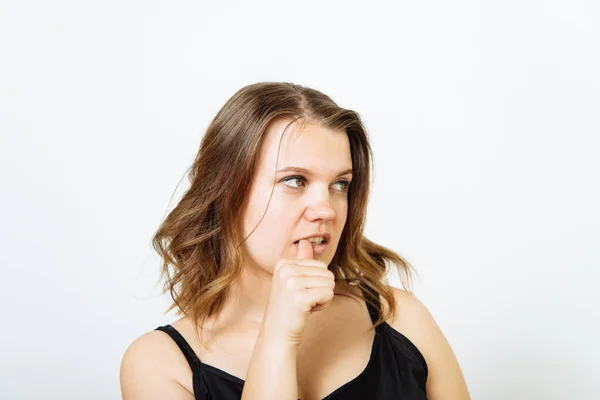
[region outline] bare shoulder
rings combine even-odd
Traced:
[[[426,361],[428,369],[428,377],[426,387],[428,399],[435,400],[468,400],[470,397],[465,380],[456,357],[451,347],[440,328],[426,306],[412,293],[395,287],[391,287],[396,305],[396,310],[391,319],[387,321],[390,326],[404,335],[419,349]],[[383,298],[382,305],[385,311],[390,308]]]
[[[435,350],[432,347],[431,336],[435,334],[437,325],[425,305],[413,294],[405,290],[390,286],[393,294],[396,306],[395,312],[387,322],[393,328],[408,338],[419,350],[423,355],[429,367],[430,359],[427,354]],[[389,305],[384,298],[381,298],[382,307],[385,312],[389,309]]]
[[[174,399],[189,400],[194,398],[191,389],[183,386],[181,377],[189,374],[191,379],[191,371],[183,355],[174,341],[166,333],[159,331],[151,331],[142,335],[133,341],[123,355],[120,368],[120,381],[123,400],[154,399],[162,399],[167,398]]]
[[[435,322],[427,307],[412,293],[395,287],[389,286],[393,294],[396,305],[396,309],[390,320],[387,321],[390,326],[404,334],[413,342],[422,342],[426,345],[429,342],[427,337],[434,333],[430,330]],[[389,304],[382,298],[382,306],[385,312],[389,309]]]

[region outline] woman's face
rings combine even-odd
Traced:
[[[288,128],[282,143],[278,162],[277,156],[280,140],[284,130],[291,119],[287,118],[273,121],[268,129],[259,155],[258,168],[249,193],[247,206],[243,213],[242,240],[256,228],[243,245],[245,266],[271,273],[280,258],[295,259],[297,254],[297,240],[316,233],[327,233],[331,236],[321,254],[319,248],[312,246],[315,253],[313,258],[329,264],[335,254],[342,231],[346,222],[348,206],[348,187],[352,177],[352,161],[349,141],[346,132],[329,130],[312,122],[304,123],[297,120]],[[307,171],[282,170],[290,167],[302,168]]]

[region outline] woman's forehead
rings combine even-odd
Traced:
[[[275,166],[275,162],[279,152],[278,168],[289,166],[296,166],[305,168],[324,169],[352,168],[350,147],[347,135],[343,130],[332,130],[311,122],[303,122],[295,121],[284,131],[290,121],[284,121],[273,125],[268,131],[261,150],[262,164],[272,170]]]

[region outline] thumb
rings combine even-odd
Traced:
[[[297,259],[313,259],[313,247],[311,243],[307,240],[303,239],[299,241],[298,246]]]

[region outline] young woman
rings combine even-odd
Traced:
[[[367,239],[363,234],[370,183],[372,156],[366,131],[357,112],[339,107],[331,98],[316,90],[290,83],[262,82],[241,88],[216,115],[205,134],[190,174],[191,187],[159,228],[152,243],[164,260],[165,291],[170,293],[181,319],[141,335],[126,351],[121,364],[121,388],[124,400],[179,399],[309,400],[394,399],[466,400],[470,398],[460,367],[449,344],[425,306],[409,291],[413,268],[396,253]],[[387,281],[390,264],[398,269],[403,289],[390,286]]]

